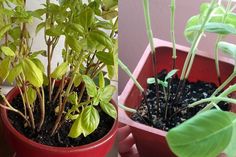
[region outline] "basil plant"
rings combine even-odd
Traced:
[[[117,112],[114,106],[110,103],[114,92],[116,88],[110,84],[110,80],[117,75],[117,59],[118,54],[117,50],[118,10],[118,0],[90,0],[87,2],[80,0],[61,0],[57,3],[53,3],[47,0],[42,4],[42,8],[35,10],[26,10],[26,0],[0,0],[0,40],[2,41],[0,47],[0,82],[15,83],[19,90],[23,103],[21,110],[16,109],[7,100],[1,92],[1,96],[5,102],[5,105],[1,104],[1,107],[15,112],[21,115],[24,119],[29,127],[36,131],[40,131],[44,125],[46,105],[56,104],[55,112],[56,118],[51,129],[51,136],[55,135],[62,125],[68,121],[74,121],[69,133],[69,137],[76,138],[82,134],[86,137],[95,130],[100,122],[100,118],[97,110],[97,106],[114,119],[117,117]],[[39,33],[43,33],[46,46],[40,50],[32,51],[32,44],[39,42],[32,39]],[[52,67],[52,60],[56,55],[62,56],[63,60],[54,70]],[[39,103],[40,116],[40,120],[36,123],[34,111],[36,106],[35,103]],[[33,35],[28,29],[36,19],[40,22],[35,29]],[[47,59],[46,69],[42,62],[38,57]],[[56,51],[56,46],[62,46],[61,51]],[[59,40],[63,41],[64,45],[59,45]],[[77,88],[80,92],[75,92]],[[107,73],[102,72],[106,69]],[[68,104],[71,106],[68,110]]]

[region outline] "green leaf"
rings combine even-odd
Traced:
[[[67,71],[69,66],[68,62],[64,62],[62,63],[57,67],[56,68],[51,75],[52,78],[57,79],[61,79],[63,75],[65,75]]]
[[[34,33],[38,34],[39,31],[45,27],[45,22],[41,22],[43,23],[38,24],[36,28],[36,32]]]
[[[5,81],[5,80],[7,77],[9,73],[10,69],[11,58],[7,57],[5,59],[4,58],[0,64],[1,70],[0,71],[0,75],[1,81]]]
[[[236,137],[236,125],[233,125],[233,131],[230,143],[228,145],[224,151],[225,154],[227,154],[227,157],[235,157],[236,151],[236,145],[235,141]],[[235,115],[232,115],[232,120],[234,120]],[[236,113],[232,113],[230,114],[234,114]]]
[[[109,102],[111,100],[114,93],[116,89],[116,87],[112,85],[109,85],[105,87],[100,96],[100,100],[103,102]]]
[[[30,82],[33,86],[37,87],[41,87],[43,83],[44,79],[43,78],[43,74],[41,70],[36,66],[34,62],[33,62],[29,59],[26,58],[21,62],[24,75],[25,75],[25,79]]]
[[[91,97],[95,97],[97,94],[97,89],[95,84],[92,79],[88,76],[87,75],[83,75],[82,77],[84,82],[85,82],[86,90],[89,96]]]
[[[103,72],[100,72],[99,75],[99,86],[100,88],[104,88],[105,86],[105,82]]]
[[[28,97],[29,103],[32,105],[35,101],[37,97],[37,96],[36,92],[33,88],[29,87],[26,92]]]
[[[111,20],[116,17],[118,16],[118,11],[114,10],[109,10],[107,11],[103,11],[102,13],[102,17],[106,20]]]
[[[115,119],[117,118],[117,112],[115,107],[113,107],[115,106],[110,103],[105,103],[101,102],[100,105],[100,106],[104,112],[110,116]]]
[[[74,86],[77,87],[81,84],[82,80],[82,75],[77,73],[74,80]]]
[[[31,60],[43,73],[45,70],[43,63],[37,58],[32,58]]]
[[[37,55],[41,55],[46,57],[46,51],[45,50],[41,50],[39,51],[33,52],[30,56],[30,58],[35,58],[39,56]]]
[[[192,118],[183,123],[176,127],[170,130],[167,135],[167,141],[171,149],[177,156],[186,157],[201,157],[205,156],[210,157],[215,157],[221,153],[229,144],[232,136],[233,127],[235,119],[235,117],[232,113],[215,110],[210,110],[196,115]]]
[[[115,70],[114,66],[110,65],[107,65],[108,76],[111,80],[115,75]]]
[[[79,23],[85,28],[83,29],[88,30],[91,25],[93,24],[95,17],[94,11],[89,7],[86,7],[79,15],[79,20],[77,20],[81,22]]]
[[[96,23],[95,26],[96,27],[105,29],[110,30],[114,27],[113,26],[111,23],[104,21],[100,21]]]
[[[81,115],[81,119],[82,125],[81,123],[83,130],[83,135],[86,137],[87,136],[96,130],[98,126],[100,121],[100,117],[98,111],[92,106],[87,106],[83,111]]]
[[[112,53],[110,53],[99,51],[101,52],[98,52],[96,53],[96,57],[101,61],[107,65],[114,65],[114,57]]]
[[[163,81],[159,79],[157,79],[158,84],[160,84],[164,87],[168,87],[168,82],[167,81]],[[153,78],[148,78],[147,80],[147,84],[155,84],[155,78],[151,77]]]
[[[18,64],[14,67],[13,66],[12,71],[11,69],[7,78],[8,83],[11,83],[9,84],[13,83],[13,81],[17,78],[15,77],[19,76],[21,72],[23,72],[22,66],[20,63]]]
[[[19,39],[21,34],[21,30],[20,27],[16,27],[14,28],[9,30],[9,32],[8,32],[11,37],[15,40],[18,40]]]
[[[66,36],[66,42],[71,48],[73,50],[77,52],[80,52],[82,48],[81,47],[79,44],[78,40],[74,37],[70,36]]]
[[[118,5],[118,0],[104,0],[102,1],[104,6],[103,7],[104,10],[108,10]]]
[[[76,92],[72,92],[72,94],[71,92],[68,98],[68,100],[71,104],[75,105],[78,104],[78,96]]]
[[[51,36],[59,36],[63,34],[64,33],[63,30],[64,28],[60,25],[56,26],[52,27],[54,28],[50,28],[46,30],[46,35]]]
[[[98,30],[95,30],[89,33],[89,37],[93,40],[94,40],[108,48],[110,50],[112,50],[113,46],[113,43],[111,39],[107,34],[102,31]]]
[[[210,22],[212,23],[206,23],[205,27],[204,28],[204,29],[206,32],[215,33],[223,35],[232,34],[236,34],[236,30],[234,26],[227,24],[220,23],[214,22]],[[199,31],[201,27],[201,23],[200,25],[196,25],[191,27],[185,30],[188,32],[189,30],[189,32],[194,31]]]
[[[80,114],[74,122],[72,126],[68,135],[68,136],[72,138],[76,138],[80,136],[83,132],[83,129],[81,123],[81,116]]]
[[[80,34],[84,34],[84,30],[83,26],[79,25],[81,24],[72,23],[70,24],[69,25],[70,29],[71,28]]]
[[[174,77],[172,76],[176,74],[178,70],[176,69],[171,70],[167,75],[166,74],[165,81],[166,81],[171,78]]]
[[[2,51],[5,55],[10,57],[14,57],[15,55],[14,51],[10,48],[5,46],[2,46],[1,49]]]
[[[0,29],[0,40],[2,38],[5,33],[11,29],[11,24],[7,25],[6,25],[1,28]]]
[[[231,43],[221,41],[221,42],[218,43],[218,48],[222,50],[221,51],[229,55],[234,58],[236,58],[236,45],[235,45]]]

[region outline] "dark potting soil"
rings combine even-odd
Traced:
[[[187,80],[182,95],[177,103],[174,101],[179,83],[180,80],[176,75],[172,80],[170,87],[170,99],[166,102],[164,96],[163,88],[160,85],[159,94],[160,100],[159,106],[160,106],[157,110],[157,105],[155,88],[155,84],[148,85],[148,88],[146,92],[147,102],[150,109],[152,120],[149,119],[147,106],[145,103],[144,98],[142,101],[135,114],[131,115],[131,118],[135,121],[148,125],[149,125],[162,130],[167,131],[192,117],[205,107],[207,103],[204,103],[200,105],[196,106],[192,108],[184,108],[188,105],[201,99],[210,97],[217,87],[214,83],[205,82],[203,81],[191,82]],[[158,75],[159,80],[164,80],[165,76],[167,75],[167,71],[163,69]],[[222,110],[229,110],[229,105],[223,102],[218,103],[218,105]],[[165,118],[166,104],[168,105],[168,111],[167,118]],[[159,112],[157,115],[157,111]]]
[[[114,122],[113,118],[112,118],[102,111],[100,107],[96,107],[99,112],[100,118],[100,122],[98,128],[91,134],[86,137],[85,138],[82,134],[77,138],[72,138],[68,137],[69,132],[71,127],[73,123],[73,121],[69,121],[64,122],[62,126],[54,136],[50,136],[52,128],[56,120],[55,109],[58,103],[53,104],[48,102],[47,93],[46,94],[47,90],[45,90],[45,102],[47,102],[45,105],[46,111],[45,119],[44,124],[40,132],[34,131],[29,127],[25,127],[25,123],[24,119],[14,112],[10,111],[8,112],[8,116],[10,121],[15,128],[21,133],[28,138],[39,143],[46,145],[60,147],[70,147],[79,146],[91,143],[100,139],[106,135],[110,130],[112,127]],[[14,98],[11,104],[13,106],[21,111],[23,111],[22,107],[23,105],[22,100],[20,95],[18,95],[18,96]],[[37,99],[35,105],[34,110],[35,119],[36,125],[40,118],[39,102]],[[71,106],[71,104],[67,104],[67,111]],[[53,91],[57,91],[56,89]]]

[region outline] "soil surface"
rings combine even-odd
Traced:
[[[170,97],[166,102],[163,89],[159,84],[159,91],[160,101],[158,110],[157,108],[157,101],[155,89],[155,85],[153,84],[148,85],[148,88],[146,92],[147,102],[150,109],[150,113],[153,120],[150,120],[146,103],[143,98],[141,104],[137,110],[137,112],[130,117],[135,121],[166,131],[167,131],[183,122],[192,117],[202,109],[207,104],[202,104],[192,108],[184,108],[188,105],[201,99],[210,97],[217,87],[214,83],[205,82],[201,81],[193,82],[186,81],[185,87],[178,102],[174,101],[179,83],[180,80],[176,75],[172,80],[170,87]],[[222,110],[229,110],[229,105],[223,102],[218,103],[218,105]],[[158,74],[158,78],[163,81],[168,71],[164,70]],[[165,118],[166,112],[166,104],[168,107],[167,114],[167,118]]]
[[[114,121],[115,120],[102,111],[100,107],[96,107],[99,112],[100,118],[100,122],[98,127],[93,133],[86,137],[86,138],[82,135],[77,138],[72,138],[68,137],[69,132],[71,127],[73,123],[73,121],[66,121],[59,130],[54,136],[50,136],[52,128],[56,119],[55,110],[56,107],[58,103],[53,104],[48,102],[47,94],[47,90],[45,90],[45,94],[46,110],[46,115],[44,124],[40,132],[34,131],[30,128],[29,127],[25,127],[25,122],[22,117],[21,117],[17,114],[13,112],[12,111],[8,112],[8,116],[13,126],[21,133],[25,136],[39,143],[46,145],[60,147],[71,147],[84,145],[98,140],[105,136],[110,130],[112,128]],[[23,111],[23,105],[22,100],[20,95],[16,97],[15,97],[12,102],[12,106],[13,106],[21,111]],[[39,106],[39,100],[36,100],[34,110],[35,119],[36,125],[38,121],[39,122],[40,113]],[[71,104],[67,104],[67,110],[70,108]],[[53,91],[57,91],[56,89]]]

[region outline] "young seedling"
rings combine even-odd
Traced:
[[[177,59],[176,47],[175,32],[175,11],[176,7],[175,0],[171,0],[171,6],[170,4],[171,14],[171,22],[170,20],[171,26],[170,25],[171,30],[171,34],[172,48],[172,53],[173,65],[172,69],[175,69],[176,67],[176,57]],[[169,84],[171,82],[170,80]]]
[[[172,77],[176,74],[178,70],[176,69],[171,70],[165,77],[164,80],[162,80],[158,79],[158,84],[160,84],[163,90],[164,94],[164,98],[166,103],[165,108],[165,117],[166,121],[168,117],[168,104],[169,106],[168,102],[170,94],[171,93],[167,93],[167,88],[169,87],[169,83],[168,85],[170,79],[172,79]],[[154,84],[155,82],[155,78],[148,78],[147,81],[148,84]]]

